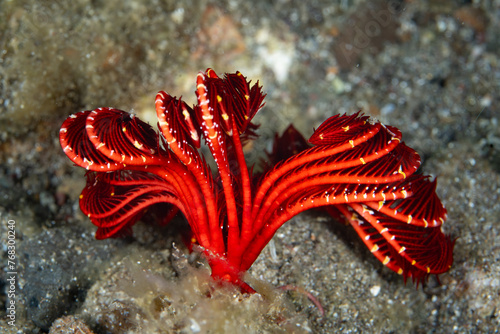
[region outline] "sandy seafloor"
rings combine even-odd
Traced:
[[[499,100],[500,1],[320,1],[55,1],[0,1],[0,227],[2,243],[0,281],[0,333],[44,333],[52,326],[51,333],[310,333],[494,333],[500,328],[500,153]],[[247,158],[256,163],[270,145],[274,133],[293,123],[308,137],[323,120],[337,113],[360,111],[401,129],[406,143],[421,153],[424,173],[439,177],[437,191],[449,212],[443,231],[457,238],[452,269],[439,277],[441,284],[433,277],[417,289],[376,261],[352,230],[320,212],[305,212],[283,226],[249,272],[249,279],[261,294],[246,297],[229,288],[216,290],[209,299],[206,295],[209,271],[202,260],[188,254],[177,229],[184,224],[180,218],[169,228],[146,222],[136,224],[134,238],[94,241],[95,228],[78,208],[78,196],[84,185],[84,170],[73,166],[60,149],[57,130],[70,113],[109,105],[134,113],[151,124],[156,124],[154,105],[156,91],[165,90],[194,103],[195,75],[209,66],[219,73],[238,70],[263,84],[267,103],[255,120],[262,124],[258,141],[247,152]],[[16,226],[15,327],[7,323],[7,227]],[[303,292],[277,290],[277,286],[292,285],[317,297],[324,309],[324,317]]]

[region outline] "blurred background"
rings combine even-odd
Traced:
[[[95,333],[227,332],[236,328],[242,332],[358,332],[439,333],[494,332],[500,325],[500,155],[499,98],[500,1],[433,1],[293,0],[255,1],[63,1],[0,1],[0,220],[1,224],[0,327],[5,333],[46,333],[56,320],[66,315],[50,333],[65,333],[85,323]],[[261,296],[235,297],[234,290],[207,298],[196,287],[206,279],[207,268],[187,253],[176,229],[139,222],[131,239],[95,241],[95,227],[79,212],[78,197],[85,184],[83,169],[73,167],[59,146],[58,129],[67,116],[78,111],[100,107],[113,107],[132,112],[155,127],[154,97],[160,89],[195,104],[195,75],[210,66],[220,75],[238,70],[264,87],[266,106],[256,117],[261,137],[246,149],[247,159],[256,164],[272,146],[272,138],[292,123],[308,138],[322,121],[338,113],[362,112],[401,129],[405,142],[423,157],[423,172],[438,177],[438,193],[449,210],[444,231],[457,239],[454,267],[437,281],[434,277],[417,289],[377,262],[349,228],[320,213],[305,213],[285,224],[248,274],[265,286]],[[7,231],[14,224],[16,233],[16,326],[10,326],[5,314],[8,304]],[[278,291],[275,287],[291,284],[318,297],[326,312],[323,316],[303,293]]]

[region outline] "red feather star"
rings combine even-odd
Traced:
[[[198,74],[196,84],[197,104],[192,107],[162,91],[155,97],[159,134],[149,125],[127,112],[110,108],[101,108],[77,113],[68,117],[60,128],[60,142],[65,154],[77,165],[87,169],[87,184],[80,197],[80,208],[97,227],[96,238],[101,239],[130,233],[132,225],[153,205],[166,202],[164,222],[168,222],[180,211],[190,225],[194,241],[207,258],[214,279],[233,283],[246,292],[255,292],[242,278],[279,228],[294,216],[308,209],[324,207],[333,215],[347,220],[376,258],[392,270],[419,283],[430,275],[443,273],[451,267],[454,242],[440,230],[446,218],[446,210],[435,193],[436,181],[416,173],[420,163],[420,155],[401,141],[402,134],[397,128],[384,125],[360,114],[332,116],[320,125],[308,142],[291,126],[277,140],[262,173],[255,173],[247,167],[242,144],[255,138],[257,126],[251,120],[263,106],[264,95],[258,83],[252,85],[240,72],[226,74],[221,79],[211,68]],[[214,175],[199,151],[202,137],[205,141],[218,167]]]

